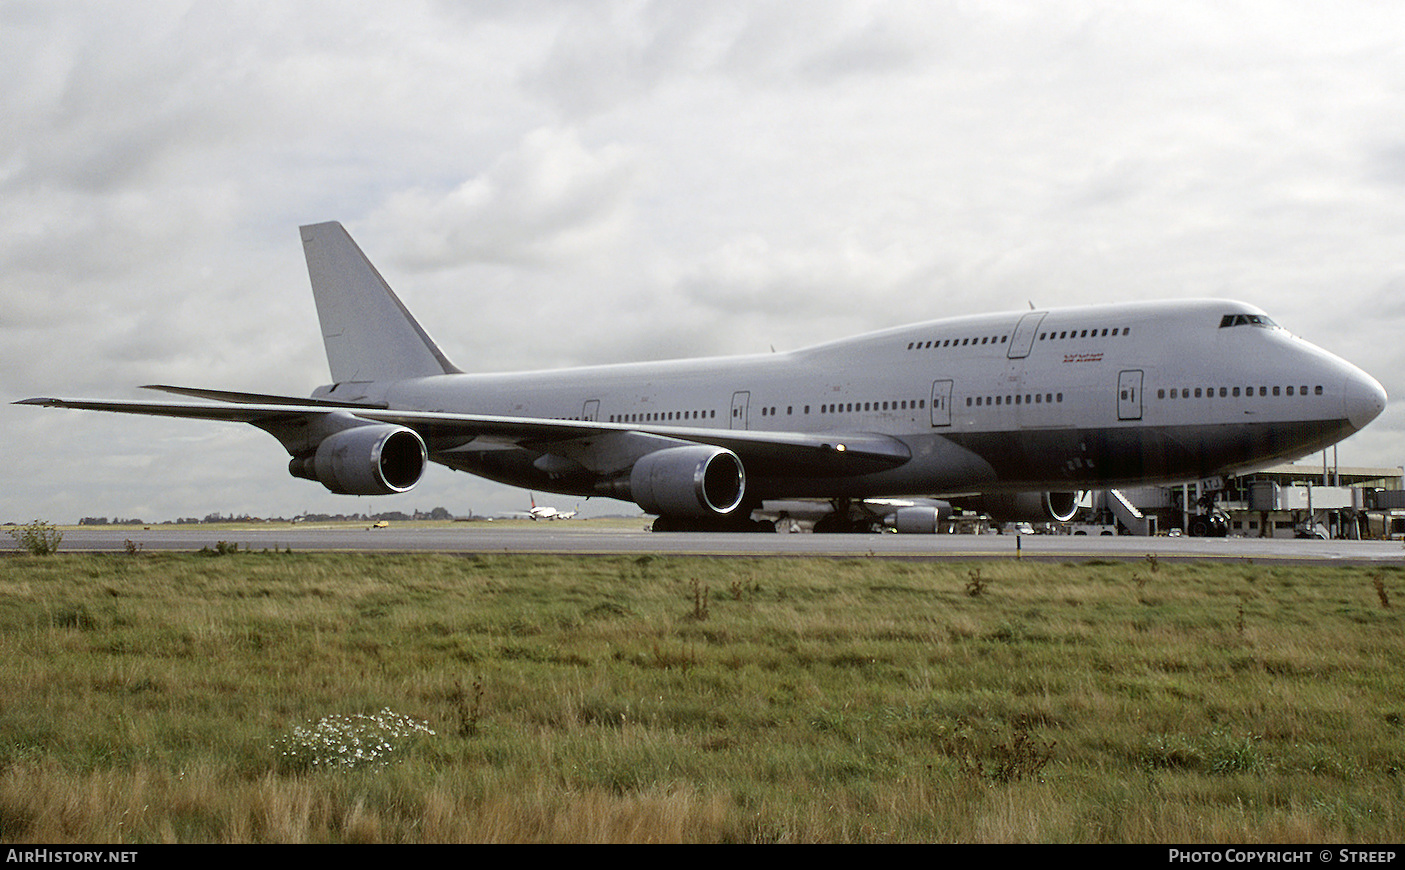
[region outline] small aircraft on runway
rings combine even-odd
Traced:
[[[573,519],[577,514],[577,510],[562,511],[554,507],[537,505],[533,493],[529,493],[532,508],[527,512],[531,520],[562,520]]]

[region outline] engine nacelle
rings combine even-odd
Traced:
[[[909,506],[898,508],[895,512],[884,517],[884,524],[892,528],[899,534],[933,534],[940,531],[944,520],[951,516],[951,507],[947,504],[944,509],[936,506]]]
[[[1078,492],[1024,492],[1014,493],[986,494],[970,501],[969,505],[1001,522],[1067,522],[1073,519],[1078,509]]]
[[[731,451],[714,446],[699,445],[669,448],[647,454],[634,463],[629,478],[630,496],[645,512],[661,516],[687,518],[712,518],[729,514],[741,505],[745,487],[745,473],[740,459]]]
[[[404,492],[414,487],[422,475],[427,463],[426,447],[418,434],[407,428],[388,424],[359,426],[338,432],[322,440],[314,452],[291,460],[288,469],[293,476],[320,482],[333,493],[356,495],[384,495]]]

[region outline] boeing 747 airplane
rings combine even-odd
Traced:
[[[747,528],[766,501],[817,499],[833,509],[816,530],[869,528],[876,509],[890,514],[900,531],[934,531],[950,510],[949,497],[974,494],[990,514],[1011,521],[1070,517],[1079,490],[1202,479],[1308,455],[1359,430],[1381,413],[1387,397],[1379,382],[1350,363],[1287,332],[1255,306],[1217,299],[1132,303],[959,317],[894,328],[788,352],[503,374],[466,374],[450,362],[338,222],[300,228],[333,382],[302,398],[169,386],[150,387],[202,401],[162,402],[33,398],[23,404],[250,423],[274,436],[290,454],[289,471],[340,494],[369,495],[403,493],[417,484],[430,461],[515,486],[579,497],[627,499],[657,518],[657,530]]]

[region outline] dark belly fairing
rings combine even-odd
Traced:
[[[951,436],[953,440],[990,462],[1003,489],[1053,489],[1141,483],[1165,483],[1198,479],[1300,457],[1341,440],[1354,430],[1345,419],[1309,421],[1123,427],[1003,433],[973,433]]]
[[[1345,420],[1127,427],[932,434],[902,437],[913,453],[909,463],[885,472],[845,478],[767,475],[764,469],[746,469],[748,499],[867,497],[894,495],[935,495],[949,493],[1079,489],[1158,482],[1165,483],[1193,480],[1306,455],[1340,440],[1354,430]],[[522,450],[497,450],[433,457],[447,466],[515,486],[583,497],[603,494],[601,477],[584,471],[547,473],[541,469],[538,454]]]

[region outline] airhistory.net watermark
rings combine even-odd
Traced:
[[[42,848],[16,849],[6,850],[5,861],[16,863],[135,863],[137,854],[136,850],[59,850]]]

